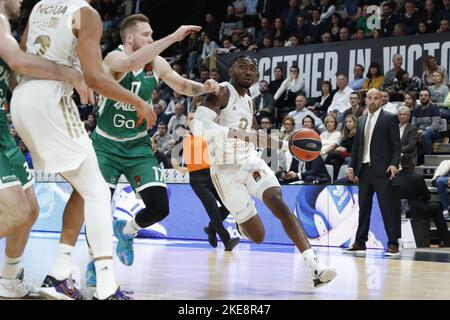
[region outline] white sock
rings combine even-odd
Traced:
[[[96,289],[97,291],[97,295],[99,299],[107,299],[110,295],[114,294],[117,289],[118,285],[115,280],[115,277],[113,267],[113,259],[104,259],[106,260],[94,261],[95,265],[97,280],[97,285]]]
[[[136,236],[137,232],[142,229],[136,222],[135,219],[134,219],[127,221],[127,222],[123,230],[123,233],[129,235]]]
[[[15,279],[18,275],[21,269],[21,264],[22,256],[21,256],[17,258],[11,258],[6,255],[5,256],[3,266],[2,278],[7,279]]]
[[[59,245],[59,252],[56,261],[50,274],[56,279],[59,280],[63,280],[69,277],[70,273],[71,254],[74,247],[70,245],[61,243]]]
[[[312,262],[317,261],[316,256],[313,250],[311,248],[309,249],[308,249],[303,252],[302,251],[302,255],[304,259],[308,264],[309,265],[311,265]]]

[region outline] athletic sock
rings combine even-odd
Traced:
[[[136,222],[135,219],[134,219],[127,221],[127,222],[123,230],[123,233],[129,235],[136,236],[137,232],[142,229]]]
[[[317,261],[316,256],[313,250],[311,248],[302,252],[302,255],[304,259],[308,264],[309,265],[314,262]]]
[[[7,279],[16,279],[21,269],[21,264],[22,256],[21,256],[17,258],[11,258],[5,255],[3,266],[2,278]]]
[[[70,272],[71,254],[74,247],[70,245],[61,243],[59,245],[59,252],[55,263],[51,272],[51,274],[55,279],[59,280],[63,280],[69,277],[70,276]]]
[[[105,299],[114,294],[117,289],[118,285],[115,280],[115,277],[113,269],[113,259],[106,259],[104,260],[94,261],[95,265],[97,281],[97,295],[99,299]]]

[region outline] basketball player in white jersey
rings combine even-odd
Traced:
[[[76,105],[71,98],[73,88],[68,82],[41,80],[23,77],[13,94],[12,101],[12,119],[17,131],[29,149],[36,168],[61,174],[83,198],[86,223],[86,231],[94,254],[97,277],[96,298],[114,300],[129,299],[120,289],[114,275],[112,255],[112,227],[110,221],[111,210],[109,189],[100,172],[95,154],[90,140],[79,117]],[[103,70],[100,44],[103,28],[99,14],[84,0],[44,0],[37,3],[31,12],[27,28],[23,37],[28,53],[35,54],[53,62],[83,70],[84,78],[88,86],[103,96],[135,106],[137,110],[150,124],[154,122],[155,116],[150,105],[134,94],[124,89],[107,73]],[[74,284],[69,273],[46,277],[41,292],[53,298],[70,299],[81,299],[82,295]]]
[[[311,247],[303,229],[282,199],[281,187],[274,173],[262,159],[258,157],[254,146],[250,141],[268,141],[265,133],[250,131],[250,127],[256,129],[256,122],[252,100],[247,91],[254,81],[257,68],[256,61],[247,56],[239,56],[232,61],[229,72],[231,81],[222,83],[218,95],[209,95],[205,101],[205,106],[198,107],[195,116],[193,128],[194,135],[203,135],[207,141],[212,165],[211,170],[212,180],[224,204],[236,220],[240,232],[253,242],[259,243],[263,241],[265,232],[263,224],[257,213],[252,196],[259,198],[281,222],[286,233],[302,254],[309,266],[313,280],[314,287],[319,287],[333,280],[337,274],[335,270],[321,264]],[[284,145],[276,140],[271,143],[277,143],[280,148]]]
[[[39,78],[66,81],[74,85],[84,103],[87,103],[88,89],[83,83],[83,78],[81,72],[75,69],[56,64],[35,55],[28,55],[21,51],[18,44],[11,34],[9,19],[17,19],[20,11],[21,0],[0,0],[0,61],[0,238],[6,235],[6,245],[0,281],[0,298],[20,298],[29,294],[32,289],[23,279],[22,256],[29,236],[29,232],[37,217],[39,211],[36,197],[33,188],[34,179],[31,174],[24,158],[11,135],[6,118],[7,108],[7,91],[12,90],[16,83],[14,73],[15,72]]]

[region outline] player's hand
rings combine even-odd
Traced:
[[[388,174],[390,171],[390,180],[394,178],[396,175],[398,171],[397,167],[393,165],[390,165],[386,171]]]
[[[219,93],[220,87],[218,83],[214,80],[212,79],[208,79],[203,85],[203,87],[205,91],[205,93],[213,93],[217,95]]]
[[[184,25],[180,27],[171,35],[174,37],[175,41],[181,41],[192,32],[198,32],[202,29],[201,28],[200,26],[190,25]]]
[[[147,129],[148,129],[152,128],[155,124],[156,120],[156,115],[153,110],[152,106],[149,105],[149,104],[142,100],[139,104],[136,105],[136,110],[138,113],[140,117],[136,125],[137,128],[142,122],[145,119],[147,123]]]
[[[83,75],[81,72],[75,69],[71,69],[71,70],[68,74],[70,81],[71,84],[77,92],[78,93],[80,98],[80,102],[83,104],[88,104],[95,105],[96,103],[94,95],[94,91],[90,88],[87,85],[84,80]]]

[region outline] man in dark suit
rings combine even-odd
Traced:
[[[440,247],[449,247],[449,234],[446,221],[444,217],[439,203],[429,201],[431,197],[430,192],[422,175],[419,174],[414,171],[415,166],[412,158],[410,154],[403,154],[401,158],[401,166],[402,168],[392,182],[394,189],[398,191],[393,193],[395,206],[400,207],[400,199],[407,199],[412,219],[413,228],[416,237],[416,229],[420,234],[429,233],[430,229],[430,218],[432,218],[436,226],[438,234]],[[416,243],[421,246],[429,246],[429,236],[423,237],[428,239],[427,243]],[[399,221],[397,225],[402,222]],[[425,230],[420,230],[422,228]]]
[[[399,127],[397,117],[381,109],[382,101],[382,93],[377,89],[372,89],[367,92],[366,104],[370,113],[359,118],[352,153],[352,161],[347,171],[348,179],[353,182],[359,181],[359,222],[355,240],[352,246],[344,252],[348,253],[365,252],[369,229],[373,195],[376,193],[381,211],[385,228],[388,238],[388,249],[385,255],[394,256],[399,255],[398,242],[399,234],[396,222],[392,198],[392,189],[391,180],[397,173],[401,151]]]
[[[411,116],[411,112],[409,108],[405,106],[401,106],[398,110],[399,128],[400,132],[401,144],[401,153],[410,155],[415,165],[417,162],[417,154],[418,132],[417,127],[411,124],[410,121]]]

